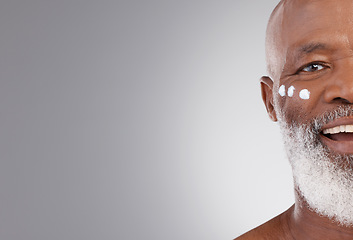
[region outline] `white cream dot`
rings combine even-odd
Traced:
[[[281,85],[279,89],[279,92],[280,96],[283,96],[281,97],[285,96],[286,92],[285,94],[285,86],[283,85]]]
[[[301,90],[299,94],[300,98],[306,100],[310,98],[310,92],[306,89],[302,89],[304,90]]]
[[[295,88],[293,87],[295,86],[290,86],[288,90],[288,96],[291,97],[293,96]]]

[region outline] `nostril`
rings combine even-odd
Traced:
[[[336,102],[342,103],[349,104],[353,103],[348,100],[344,98],[338,97],[335,98],[331,101]]]
[[[344,100],[344,99],[340,97],[337,97],[333,99],[333,101],[337,101]]]

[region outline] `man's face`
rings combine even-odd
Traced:
[[[273,90],[269,92],[264,83],[265,102],[274,104],[274,112],[268,107],[269,112],[273,119],[279,120],[283,134],[287,151],[292,167],[296,189],[312,210],[336,220],[343,224],[353,225],[353,74],[353,0],[288,0],[277,11],[269,30],[270,34],[267,46],[269,50],[273,82],[273,86],[266,84]]]
[[[274,79],[273,96],[276,107],[287,123],[295,122],[299,124],[309,124],[314,118],[335,110],[339,107],[344,107],[353,103],[353,0],[331,0],[305,1],[288,1],[283,7],[283,15],[280,32],[280,37],[276,40],[278,45],[276,53],[280,62],[275,70],[277,79]],[[320,129],[319,139],[330,151],[340,154],[353,154],[353,134],[338,133],[337,127],[341,126],[352,125],[352,127],[345,128],[341,127],[344,131],[353,131],[353,118],[344,117],[325,123]]]

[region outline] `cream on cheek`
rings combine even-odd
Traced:
[[[299,93],[299,98],[306,100],[310,99],[310,91],[307,89],[301,89]],[[286,96],[286,89],[284,85],[281,85],[278,91],[279,95],[283,97]],[[295,90],[296,90],[294,86],[290,86],[288,89],[287,94],[289,97],[293,97],[294,95]]]
[[[283,86],[282,84],[279,89],[279,91],[278,91],[280,96],[284,97],[286,93],[285,88],[284,84]]]
[[[295,88],[293,87],[295,86],[290,86],[288,89],[288,95],[289,97],[293,97]]]
[[[304,100],[306,100],[310,99],[310,92],[306,89],[304,89],[299,92],[299,97]]]

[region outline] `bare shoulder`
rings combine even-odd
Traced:
[[[291,212],[293,207],[291,207],[291,208],[279,215],[265,223],[254,229],[242,235],[235,239],[233,240],[278,240],[288,240],[292,239],[288,226],[287,221]]]

